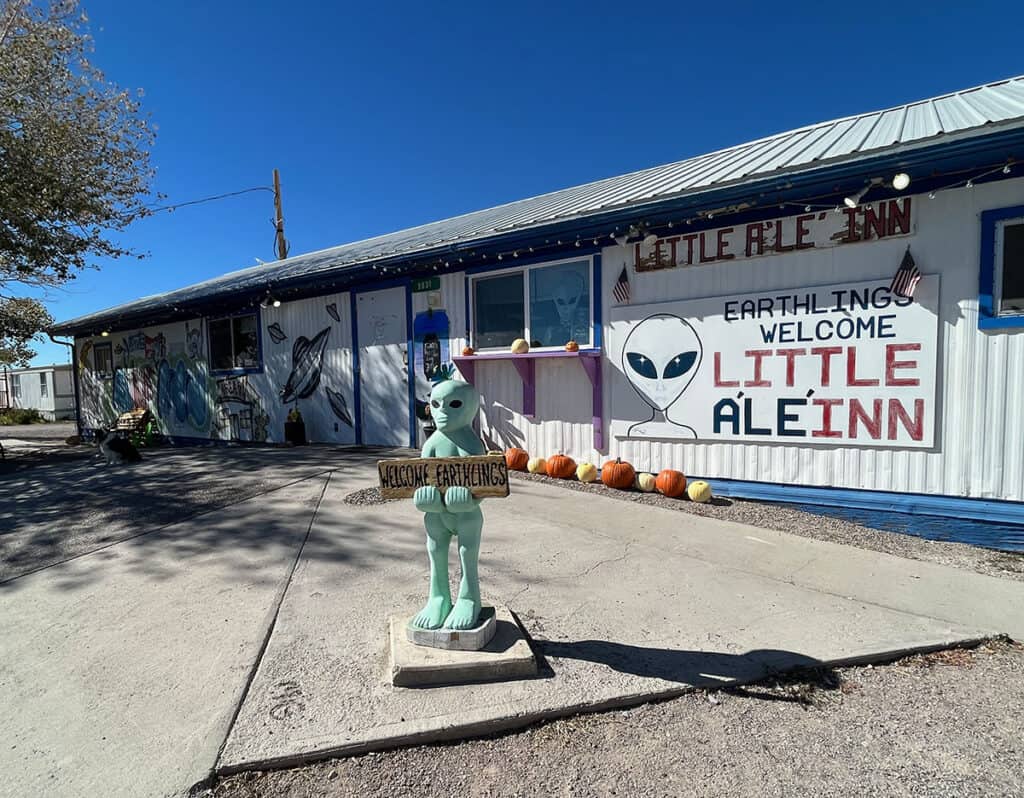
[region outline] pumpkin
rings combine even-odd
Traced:
[[[544,474],[546,471],[546,459],[541,457],[530,458],[527,464],[527,470],[533,474]]]
[[[598,478],[598,471],[596,466],[588,462],[580,463],[576,469],[576,474],[577,480],[583,483],[592,483]]]
[[[512,447],[505,451],[505,458],[507,466],[510,470],[521,471],[526,470],[529,459],[529,455],[524,449]]]
[[[712,492],[711,487],[706,481],[698,480],[690,484],[687,489],[687,494],[690,500],[699,503],[707,503],[712,497]]]
[[[466,345],[462,350],[462,356],[470,356],[475,354],[475,350],[470,346]]]
[[[656,481],[656,487],[659,492],[666,496],[673,498],[677,498],[681,496],[685,493],[687,484],[685,475],[679,471],[671,469],[664,469],[658,475]]]
[[[517,354],[522,354],[528,352],[530,347],[528,343],[525,339],[519,338],[514,340],[511,346],[511,352]]]
[[[565,345],[565,350],[571,352],[579,352],[579,347],[578,343],[574,340],[569,340]]]
[[[547,459],[546,464],[546,472],[548,476],[561,479],[568,479],[572,477],[576,470],[576,463],[572,458],[560,453]]]
[[[618,458],[613,461],[608,461],[602,466],[601,473],[601,481],[607,486],[622,489],[627,489],[633,486],[635,478],[635,472],[632,465]]]
[[[654,492],[656,487],[656,479],[654,475],[650,473],[642,472],[637,474],[635,481],[635,487],[639,490],[646,493]]]

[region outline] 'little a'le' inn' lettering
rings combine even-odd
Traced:
[[[637,272],[646,272],[672,268],[698,266],[726,261],[750,259],[771,255],[909,235],[913,230],[913,197],[906,197],[862,205],[853,208],[843,207],[840,212],[820,211],[793,216],[753,222],[743,225],[661,237],[649,247],[639,242],[634,244],[634,265]]]

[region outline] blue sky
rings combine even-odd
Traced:
[[[155,186],[170,204],[271,183],[272,168],[281,169],[286,229],[294,255],[709,151],[810,123],[895,105],[1021,73],[1019,29],[1010,24],[1011,2],[905,4],[536,2],[486,3],[134,2],[126,0],[83,0],[97,42],[94,60],[116,83],[145,90],[145,108],[160,129],[152,158],[159,171]],[[149,257],[101,263],[47,302],[55,318],[64,319],[273,259],[272,194],[258,192],[144,219],[119,238]],[[40,343],[35,364],[67,361],[66,347]]]

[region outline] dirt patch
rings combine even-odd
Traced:
[[[352,505],[364,506],[384,504],[395,501],[401,501],[401,499],[387,499],[382,496],[378,487],[372,487],[355,491],[346,495],[343,499],[344,503]]]
[[[704,505],[684,499],[673,499],[657,493],[612,489],[598,482],[588,484],[573,480],[555,479],[542,475],[519,472],[510,472],[514,478],[549,484],[560,488],[598,494],[622,501],[628,501],[785,532],[808,538],[848,545],[910,559],[932,562],[1017,581],[1024,581],[1024,555],[980,548],[966,544],[935,541],[903,534],[875,529],[833,517],[813,514],[792,508],[767,503],[717,497]]]
[[[426,798],[441,795],[486,796],[562,795],[567,796],[845,796],[979,796],[1024,795],[1024,647],[996,639],[971,650],[955,649],[911,657],[883,666],[814,670],[724,691],[700,691],[672,700],[620,711],[562,719],[513,733],[454,744],[425,746],[324,762],[292,770],[244,773],[224,779],[198,794],[218,798],[285,798],[371,796]]]

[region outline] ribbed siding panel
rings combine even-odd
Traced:
[[[350,418],[354,421],[354,399],[352,374],[350,302],[348,293],[339,293],[283,304],[278,308],[269,307],[262,310],[261,331],[265,372],[248,376],[249,384],[260,394],[263,411],[268,415],[267,440],[274,442],[283,442],[284,424],[288,413],[294,404],[302,414],[308,440],[312,442],[329,443],[355,443],[355,430],[333,411],[327,393],[328,389],[342,395]],[[287,404],[282,402],[281,393],[293,369],[293,347],[300,336],[311,340],[324,328],[330,328],[323,357],[319,383],[310,397]],[[277,324],[288,337],[276,344],[267,331],[271,324]],[[341,320],[337,322],[328,311],[330,304]]]
[[[940,194],[933,201],[918,196],[918,234],[911,237],[710,266],[630,275],[634,305],[674,299],[723,296],[892,277],[908,242],[923,272],[941,274],[937,404],[936,409],[938,439],[935,451],[726,443],[678,443],[611,440],[609,455],[628,459],[641,469],[677,468],[695,475],[777,483],[1024,500],[1024,332],[980,332],[977,327],[977,290],[981,209],[1024,204],[1024,179]],[[570,406],[585,406],[590,386],[579,385],[562,395]],[[610,417],[611,364],[605,363],[605,419]],[[603,291],[608,298],[618,274],[615,269],[605,269]],[[620,263],[624,253],[614,246],[605,250],[606,263]],[[547,430],[545,445],[559,436]]]

